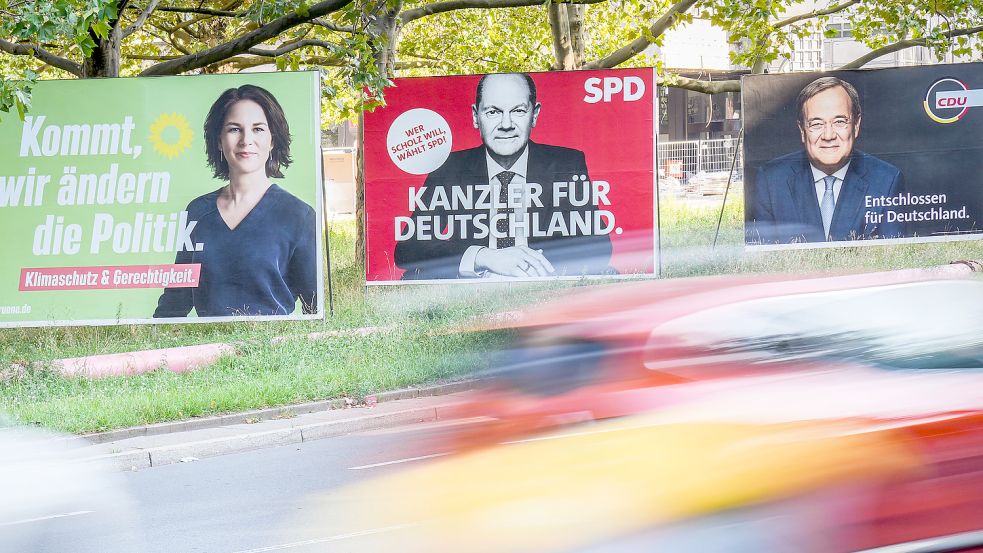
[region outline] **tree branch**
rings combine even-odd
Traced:
[[[184,30],[199,22],[210,20],[212,16],[227,17],[243,17],[247,12],[233,12],[226,10],[210,10],[213,11],[224,11],[224,14],[218,14],[200,13],[195,16],[190,18],[186,21],[179,22],[174,28],[174,31]],[[241,4],[241,0],[233,0],[223,7],[227,8],[235,7]],[[177,11],[175,10],[162,10],[165,11]],[[186,12],[189,13],[196,13],[194,12]]]
[[[277,57],[298,49],[310,46],[314,46],[324,48],[330,50],[338,45],[326,41],[311,39],[304,39],[272,49],[250,48],[245,53],[256,56]]]
[[[150,61],[161,61],[177,59],[182,56],[174,55],[150,55],[132,54],[128,54],[123,57],[133,60]]]
[[[332,31],[344,33],[350,33],[354,34],[356,32],[353,26],[340,25],[326,19],[318,18],[311,21],[312,23],[320,26]]]
[[[214,64],[209,67],[214,67],[226,65],[231,65],[240,70],[270,64],[270,59],[259,57],[235,56]],[[302,61],[303,65],[313,66],[338,67],[344,65],[347,61],[342,57],[306,56]],[[439,62],[418,61],[407,61],[405,62],[396,62],[396,69],[427,68],[432,68],[443,67]]]
[[[181,36],[177,33],[155,21],[151,21],[150,26],[160,32],[145,31],[148,34],[185,55],[191,54],[193,52],[182,43],[184,35],[191,37],[186,31],[180,31]]]
[[[684,89],[707,94],[714,94],[726,92],[740,92],[741,88],[741,80],[708,81],[673,75],[660,80],[659,84],[663,86]]]
[[[780,28],[794,24],[804,20],[836,13],[846,9],[860,2],[860,0],[848,0],[840,4],[836,4],[827,8],[806,13],[791,17],[775,22],[768,33],[758,38],[755,42],[755,48],[761,48],[772,32]],[[767,63],[759,55],[751,65],[752,74],[761,74],[765,69]]]
[[[457,10],[473,8],[510,8],[542,5],[544,0],[448,0],[406,10],[399,15],[400,24],[404,25],[414,20],[431,15]],[[553,0],[553,3],[574,4],[591,4],[604,2],[608,0]]]
[[[150,0],[147,6],[140,14],[134,23],[122,30],[121,35],[124,38],[131,35],[143,26],[150,15],[152,14],[160,0]]]
[[[755,48],[759,49],[763,48],[764,43],[769,39],[772,32],[780,28],[794,24],[804,20],[836,13],[846,9],[860,2],[860,0],[848,0],[848,1],[828,7],[828,8],[794,16],[778,21],[771,25],[769,32],[755,40],[754,44]],[[767,63],[759,54],[751,65],[752,74],[758,74],[763,73],[767,65]]]
[[[927,38],[902,40],[876,49],[842,66],[837,69],[857,69],[879,57],[888,54],[908,48],[919,46],[927,46],[928,42]],[[946,32],[942,34],[950,38],[961,36],[971,35],[983,32],[983,26],[977,26],[971,28],[957,29]]]
[[[193,7],[189,8],[166,6],[157,7],[158,11],[178,13],[187,13],[223,17],[241,17],[246,12],[239,12],[198,7],[198,8]]]
[[[439,61],[418,60],[414,61],[397,61],[395,65],[395,69],[400,70],[418,68],[436,68],[445,67],[445,63]]]
[[[0,50],[13,55],[33,56],[48,65],[61,69],[78,77],[82,76],[82,65],[74,62],[69,59],[57,56],[39,46],[13,43],[0,38]]]
[[[644,34],[627,45],[598,60],[585,64],[582,69],[592,69],[613,68],[640,53],[653,42]],[[659,37],[676,22],[677,16],[683,14],[699,1],[697,0],[682,0],[668,9],[649,29],[649,34],[653,37]]]
[[[208,21],[214,17],[212,16],[199,14],[184,20],[178,15],[178,23],[173,27],[171,32],[175,33],[179,31],[187,32],[189,35],[193,33],[187,29],[189,29],[196,24],[201,22]]]
[[[776,29],[790,25],[808,19],[828,15],[839,12],[859,3],[862,0],[848,0],[848,1],[828,7],[828,8],[794,16],[778,21],[771,26]]]
[[[158,64],[143,71],[140,75],[167,75],[176,74],[210,65],[214,63],[246,51],[252,47],[276,36],[288,29],[336,11],[348,5],[353,0],[325,0],[310,6],[304,15],[294,12],[283,16],[261,27],[238,38],[200,52]]]

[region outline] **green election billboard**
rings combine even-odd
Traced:
[[[174,77],[43,81],[35,85],[31,108],[22,120],[8,113],[0,123],[0,327],[315,318],[323,317],[319,112],[319,75],[317,71]]]

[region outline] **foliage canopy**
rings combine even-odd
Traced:
[[[28,110],[31,85],[39,78],[76,78],[193,73],[233,72],[271,64],[280,69],[316,66],[329,75],[324,90],[329,111],[335,117],[352,117],[363,100],[370,109],[391,77],[398,74],[444,74],[657,65],[647,47],[661,44],[666,32],[698,17],[726,31],[733,45],[732,62],[758,71],[791,49],[796,38],[823,31],[830,16],[845,16],[852,24],[853,36],[874,50],[843,67],[860,67],[879,56],[913,46],[927,46],[940,58],[946,53],[977,56],[983,47],[977,37],[983,29],[983,0],[934,0],[920,4],[893,0],[845,0],[838,3],[791,0],[555,0],[45,0],[0,0],[0,112]],[[663,71],[666,85],[710,92],[740,89],[737,81],[710,82],[679,77]]]

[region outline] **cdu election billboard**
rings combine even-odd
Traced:
[[[22,121],[9,113],[0,122],[0,293],[0,327],[309,318],[323,317],[319,117],[319,75],[315,72],[45,81],[35,86],[31,108]]]
[[[398,79],[386,92],[386,107],[365,115],[365,145],[366,280],[369,285],[414,282],[468,282],[596,277],[657,273],[657,205],[655,176],[656,92],[653,69],[500,74]]]
[[[771,249],[981,239],[983,230],[983,63],[969,63],[885,69],[745,76],[742,80],[745,141],[745,214],[746,246],[756,249]]]

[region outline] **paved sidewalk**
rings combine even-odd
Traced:
[[[346,407],[343,400],[325,401],[173,423],[167,423],[83,436],[91,453],[85,459],[107,462],[123,470],[135,470],[254,449],[304,442],[362,431],[394,427],[422,422],[431,422],[446,418],[454,407],[467,399],[475,382],[462,382],[433,387],[382,393],[366,397],[368,406]]]

